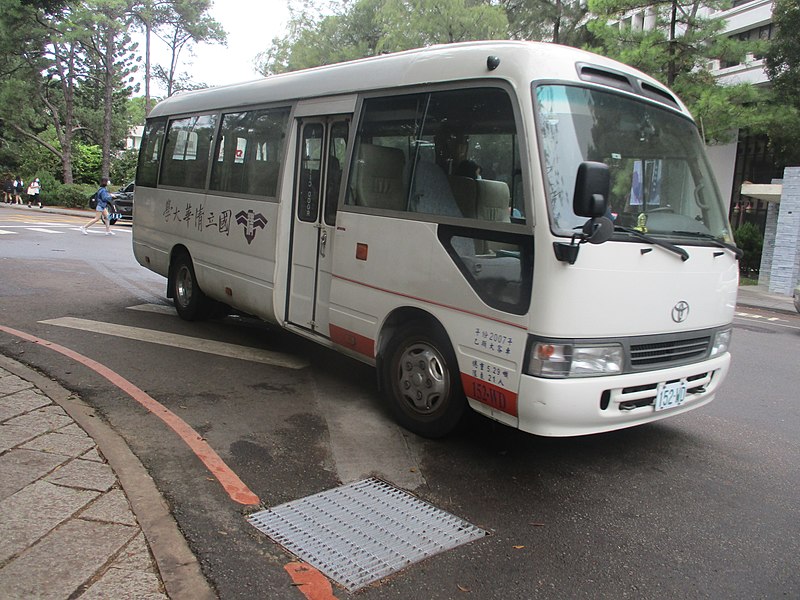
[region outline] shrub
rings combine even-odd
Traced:
[[[73,208],[88,208],[89,197],[97,190],[96,186],[89,184],[66,184],[61,186],[58,192],[58,197],[54,200],[52,200],[48,203]]]
[[[763,237],[758,227],[754,223],[746,222],[734,231],[734,238],[737,245],[743,250],[744,255],[740,262],[740,271],[745,274],[750,272],[759,270],[760,266],[763,243]]]
[[[54,203],[54,199],[58,196],[59,191],[62,184],[49,172],[44,171],[40,173],[37,172],[34,176],[40,178],[40,200],[45,204],[50,204]],[[25,180],[27,187],[33,179],[33,177]]]

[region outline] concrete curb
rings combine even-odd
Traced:
[[[0,367],[33,384],[64,410],[94,441],[117,476],[144,534],[155,560],[167,594],[174,599],[190,598],[201,600],[215,600],[217,596],[203,575],[198,562],[180,531],[166,503],[146,470],[121,437],[96,414],[92,408],[53,380],[47,378],[26,366],[4,355],[0,355]]]
[[[756,302],[738,301],[737,304],[737,308],[743,308],[758,309],[778,313],[789,315],[798,315],[797,311],[780,307],[768,306],[769,305],[754,303]]]

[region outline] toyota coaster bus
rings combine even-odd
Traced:
[[[713,399],[729,368],[729,345],[738,281],[738,250],[696,126],[682,102],[659,82],[618,62],[568,47],[531,42],[473,42],[402,52],[176,95],[156,105],[147,119],[137,170],[133,247],[138,263],[167,278],[167,292],[182,319],[199,319],[220,303],[272,323],[375,366],[381,390],[400,424],[422,436],[439,437],[452,430],[468,406],[495,421],[541,436],[570,436],[603,432],[650,422],[700,407]]]

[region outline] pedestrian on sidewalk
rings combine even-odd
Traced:
[[[14,188],[14,183],[10,176],[11,175],[7,175],[3,182],[3,200],[8,204],[13,204]]]
[[[111,195],[106,189],[109,182],[108,178],[101,178],[100,187],[96,194],[96,216],[86,225],[79,228],[84,235],[88,235],[88,228],[103,218],[106,229],[106,235],[114,235],[110,228],[109,210],[109,206],[113,206],[113,201]]]
[[[39,195],[41,190],[40,187],[40,183],[38,178],[35,179],[29,186],[27,191],[28,195],[28,205],[29,209],[33,204],[38,204],[38,208],[42,208]]]
[[[22,200],[22,196],[24,188],[24,181],[18,176],[16,176],[14,182],[14,194],[15,204],[19,205],[23,204]]]

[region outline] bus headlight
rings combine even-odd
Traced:
[[[732,333],[732,329],[726,329],[717,332],[714,337],[713,344],[710,351],[710,357],[713,357],[721,355],[728,351]]]
[[[534,376],[550,378],[584,377],[621,374],[623,369],[624,357],[622,346],[618,344],[600,345],[584,345],[538,342],[531,345],[527,366],[526,373]]]

